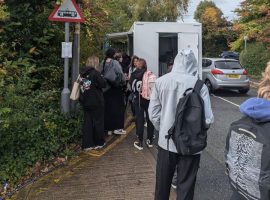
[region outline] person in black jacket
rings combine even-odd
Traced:
[[[115,49],[111,48],[110,48],[106,51],[104,61],[102,65],[102,73],[107,82],[108,86],[104,92],[105,108],[105,131],[110,135],[114,134],[118,135],[122,135],[127,133],[124,129],[125,111],[125,103],[124,96],[123,83],[125,83],[125,78],[122,69],[121,65],[119,63],[114,57],[116,53]],[[114,83],[117,81],[113,80],[110,80],[111,75],[110,73],[114,71],[118,78],[118,84]]]
[[[84,113],[84,119],[82,131],[83,132],[82,143],[82,147],[85,151],[89,150],[102,148],[105,144],[104,125],[104,99],[102,89],[106,87],[106,80],[102,77],[101,73],[96,70],[99,65],[99,61],[98,57],[92,56],[87,59],[86,66],[83,70],[81,74],[80,82],[81,88],[80,101],[83,107]]]
[[[143,150],[143,142],[144,128],[145,118],[146,116],[147,126],[147,138],[146,143],[148,147],[153,147],[153,143],[154,127],[152,123],[149,118],[148,111],[149,104],[149,100],[143,98],[141,94],[142,88],[143,77],[145,72],[147,71],[147,64],[145,60],[143,59],[139,59],[137,64],[136,69],[131,75],[130,82],[131,87],[134,98],[134,102],[136,118],[135,120],[136,126],[136,134],[139,140],[134,142],[134,147],[138,149],[139,150]]]

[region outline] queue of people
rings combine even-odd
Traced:
[[[125,110],[129,103],[135,120],[137,139],[134,143],[134,147],[142,151],[145,145],[149,148],[153,147],[154,131],[158,131],[158,150],[156,172],[155,200],[169,200],[171,185],[175,186],[178,200],[193,200],[197,174],[199,169],[201,154],[207,143],[207,130],[214,121],[208,89],[199,79],[197,61],[192,51],[188,49],[179,51],[175,59],[168,62],[168,73],[158,78],[149,70],[145,59],[134,56],[124,62],[121,54],[116,53],[114,49],[108,49],[100,71],[98,71],[99,59],[93,56],[87,59],[86,66],[82,71],[80,80],[81,88],[80,100],[84,110],[83,137],[82,147],[86,150],[98,149],[105,146],[105,134],[126,134],[124,127]],[[270,62],[269,62],[258,90],[258,98],[249,99],[240,106],[240,110],[245,116],[232,124],[228,136],[225,152],[227,171],[234,193],[232,199],[266,199],[270,194],[267,177],[269,161],[269,144],[270,138],[267,134],[270,123]],[[144,142],[144,128],[147,124],[147,138]],[[195,108],[196,116],[190,111]],[[192,127],[186,127],[186,124],[193,124]],[[190,135],[185,135],[187,131]]]
[[[134,55],[131,59],[125,53],[117,53],[114,49],[110,48],[106,51],[104,61],[99,65],[99,58],[94,56],[87,58],[86,67],[82,69],[80,76],[80,101],[84,111],[84,119],[82,131],[83,135],[82,140],[82,148],[87,151],[95,149],[99,149],[105,146],[105,136],[114,134],[117,135],[121,135],[126,134],[124,127],[125,112],[129,103],[136,125],[136,133],[139,140],[134,142],[134,147],[142,151],[143,147],[143,137],[145,122],[147,123],[147,136],[146,145],[149,147],[153,147],[153,142],[154,128],[148,114],[148,110],[150,99],[150,91],[155,81],[156,77],[152,72],[147,69],[147,64],[145,60]]]

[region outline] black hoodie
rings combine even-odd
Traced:
[[[85,68],[81,74],[82,81],[80,83],[82,90],[81,89],[80,99],[79,99],[85,109],[87,109],[99,106],[104,106],[104,99],[102,89],[106,87],[106,81],[102,76],[100,72],[93,68]],[[87,88],[84,88],[84,82],[88,82]]]
[[[143,76],[146,71],[146,69],[144,68],[142,69],[136,69],[131,75],[131,77],[129,82],[131,86],[132,93],[136,94],[135,95],[135,98],[138,98],[139,96],[139,94],[141,90]]]

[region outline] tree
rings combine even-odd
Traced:
[[[269,38],[270,26],[270,4],[269,0],[256,0],[258,1],[250,0],[246,0],[241,3],[241,4],[240,8],[236,9],[236,11],[235,11],[239,17],[239,18],[234,24],[233,29],[237,34],[238,32],[238,39],[231,43],[231,45],[232,49],[237,50],[242,50],[244,46],[244,36],[248,36],[249,40],[249,42],[263,42],[268,43],[267,46],[269,46],[270,42]]]
[[[132,1],[133,3],[133,14],[134,12],[133,18],[136,22],[137,20],[141,21],[170,21],[172,22],[177,20],[177,18],[182,16],[183,12],[186,12],[188,6],[189,0],[140,0],[136,1]]]
[[[246,0],[241,3],[240,7],[235,11],[240,18],[235,22],[233,26],[233,30],[238,34],[238,38],[230,44],[230,45],[233,50],[242,51],[240,58],[242,64],[249,69],[251,75],[259,75],[263,72],[267,62],[269,61],[270,39],[270,4],[269,0],[256,0],[258,1],[250,0]],[[244,48],[244,38],[246,35],[248,38],[248,43],[246,51]]]
[[[203,1],[201,1],[197,7],[195,12],[194,14],[194,18],[196,21],[200,21],[202,18],[202,16],[207,8],[214,8],[220,13],[220,17],[222,14],[221,10],[217,9],[215,3],[213,1],[209,1],[205,0]]]
[[[100,55],[102,54],[101,48],[107,33],[128,31],[132,25],[134,21],[176,21],[178,17],[181,17],[183,13],[187,10],[189,0],[141,0],[137,1],[129,0],[112,0],[108,1],[100,0],[83,0],[83,11],[86,18],[86,21],[82,27],[82,40],[81,45],[82,51],[82,62],[91,54],[95,54]]]
[[[217,56],[223,51],[228,49],[228,43],[233,39],[234,35],[231,30],[231,23],[224,18],[223,15],[222,11],[217,7],[213,1],[209,1],[205,0],[201,1],[196,10],[194,14],[194,19],[199,22],[202,23],[203,45],[203,54],[206,56]]]

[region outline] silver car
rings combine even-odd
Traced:
[[[210,92],[212,92],[219,89],[233,89],[237,90],[241,93],[244,94],[248,92],[250,88],[250,83],[249,79],[247,75],[247,71],[242,67],[238,60],[231,59],[217,58],[203,58],[202,60],[203,76],[203,80],[207,86]]]

